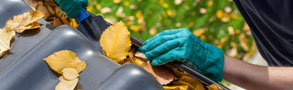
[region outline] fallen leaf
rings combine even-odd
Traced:
[[[59,51],[54,53],[46,58],[42,59],[47,62],[51,69],[60,74],[62,74],[62,70],[66,68],[72,68],[76,69],[78,73],[79,73],[85,69],[86,67],[86,63],[85,61],[81,61],[76,55],[74,52],[67,50],[61,50],[63,51]]]
[[[53,10],[53,6],[47,5],[47,9],[50,13],[51,15],[55,15],[56,14],[54,8]]]
[[[40,24],[38,22],[34,22],[30,25],[32,26],[28,29],[27,30],[40,28]]]
[[[176,68],[173,67],[172,70],[177,77],[181,77],[185,75],[187,75],[187,73],[185,72],[180,71]]]
[[[0,58],[2,56],[4,52],[10,49],[10,43],[13,38],[15,34],[15,32],[13,31],[6,31],[6,29],[0,29]]]
[[[145,65],[144,69],[151,73],[161,85],[166,85],[173,81],[174,80],[178,78],[170,71],[166,68],[162,66],[152,66],[150,62],[151,61],[147,61],[146,65]]]
[[[121,2],[123,0],[113,0],[114,3],[117,4]]]
[[[179,86],[164,86],[162,87],[166,90],[188,90],[188,86],[186,85],[181,85]]]
[[[55,17],[54,18],[52,24],[55,26],[59,26],[63,24],[61,20],[59,18]]]
[[[193,31],[193,34],[198,37],[203,35],[204,34],[206,30],[203,28],[199,28],[201,29],[197,29]]]
[[[50,18],[48,17],[52,15],[51,14],[47,8],[47,7],[44,6],[44,4],[40,4],[42,5],[38,5],[36,9],[36,10],[40,12],[44,12],[44,14],[45,12],[44,17],[41,18],[45,19]]]
[[[110,7],[104,7],[103,9],[102,7],[101,13],[104,14],[110,13],[112,10]]]
[[[73,80],[77,78],[79,76],[77,70],[73,68],[66,68],[62,70],[62,77],[63,75],[64,79],[69,80]]]
[[[68,17],[67,17],[66,13],[62,11],[59,7],[55,7],[56,16],[64,23],[62,24],[66,24],[69,25]]]
[[[109,27],[102,33],[100,41],[101,46],[103,49],[105,55],[110,58],[119,63],[121,61],[125,59],[128,54],[129,49],[130,51],[131,43],[130,38],[130,34],[126,26],[122,22],[118,22]]]
[[[69,80],[64,79],[61,75],[59,78],[60,82],[56,85],[55,90],[74,90],[74,89],[76,86],[78,82],[78,78],[77,78],[73,80],[67,81]]]
[[[145,67],[147,63],[145,62],[147,61],[142,60],[139,58],[134,58],[133,63],[139,66],[144,67]]]
[[[221,88],[216,84],[211,84],[213,85],[207,86],[208,90],[224,90]]]
[[[201,82],[195,79],[190,76],[185,75],[181,77],[180,80],[188,83],[192,85],[193,86],[196,86],[194,87],[195,89],[196,90],[205,90],[205,89]]]
[[[202,83],[197,80],[186,74],[179,74],[182,75],[179,80],[175,81],[172,82],[171,85],[176,86],[187,85],[188,86],[188,90],[205,90],[205,89]]]
[[[75,20],[76,19],[70,19],[70,24],[69,25],[75,28],[76,28],[80,25],[78,24],[77,23]]]
[[[195,90],[195,88],[196,86],[191,85],[191,84],[181,80],[177,81],[172,82],[172,85],[187,85],[189,89],[190,90]]]
[[[133,61],[131,62],[137,65],[142,67],[154,76],[158,82],[162,85],[166,85],[175,80],[176,79],[178,78],[170,71],[165,67],[163,66],[152,66],[149,60],[148,62],[144,54],[140,52],[135,52],[134,57],[134,59],[130,61]]]
[[[142,53],[141,52],[137,52],[133,55],[136,57],[144,60],[147,60],[146,56]]]
[[[18,33],[21,33],[26,30],[31,29],[39,28],[40,26],[39,24],[35,24],[38,22],[34,22],[37,20],[41,18],[45,15],[45,13],[36,11],[29,11],[31,12],[27,12],[20,15],[14,16],[13,19],[9,18],[5,25],[6,30],[9,31],[14,31]]]

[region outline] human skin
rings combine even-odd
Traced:
[[[251,64],[242,61],[226,56],[225,55],[224,64],[223,74],[224,80],[225,80],[239,86],[249,90],[292,90],[293,88],[293,67],[277,67],[263,66]]]

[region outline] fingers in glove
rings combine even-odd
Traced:
[[[152,41],[151,40],[149,44],[146,44],[139,49],[143,52],[144,52],[144,53],[152,50],[158,46],[163,44],[168,41],[176,39],[181,37],[181,35],[166,35],[156,38]]]
[[[66,0],[60,0],[60,4],[59,2],[60,8],[61,10],[67,12],[70,8],[74,8],[75,6],[74,5],[75,3],[70,2]]]
[[[181,30],[175,29],[173,30],[166,30],[158,34],[157,34],[151,38],[145,41],[144,44],[147,44],[157,38],[165,35],[170,35],[175,34]]]
[[[63,0],[56,0],[56,3],[60,4]]]
[[[82,3],[80,2],[81,3],[77,2],[79,3],[74,3],[72,7],[67,10],[66,13],[68,17],[74,18],[78,16],[80,12],[82,7]]]
[[[145,55],[149,61],[150,60],[151,60],[160,55],[173,49],[177,48],[180,44],[180,40],[183,40],[179,38],[176,39],[167,41],[162,44],[161,44],[155,48],[150,50],[151,51],[146,52]]]
[[[185,59],[184,54],[181,49],[183,48],[178,47],[161,55],[152,60],[151,64],[155,66],[161,65],[172,61],[181,59]]]

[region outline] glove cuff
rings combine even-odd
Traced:
[[[206,61],[205,65],[206,63],[204,70],[202,70],[204,75],[205,75],[217,82],[221,81],[223,79],[223,75],[224,59],[224,52],[222,50],[215,46],[214,45],[206,44],[207,46],[206,60],[204,61]]]

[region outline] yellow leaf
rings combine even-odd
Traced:
[[[226,16],[222,17],[221,20],[222,22],[226,22],[230,21],[230,17]]]
[[[207,6],[210,7],[213,5],[213,0],[209,0],[207,3]]]
[[[179,79],[190,84],[196,87],[194,87],[195,89],[196,90],[205,90],[204,87],[201,82],[189,76],[185,75],[183,76]]]
[[[65,68],[73,68],[77,70],[78,72],[79,73],[85,69],[86,67],[86,63],[85,61],[81,61],[76,55],[74,52],[67,50],[61,50],[63,51],[59,51],[54,53],[46,58],[44,58],[44,61],[46,61],[50,67],[51,69],[60,74],[62,74],[62,70]]]
[[[181,85],[179,86],[164,86],[162,87],[166,90],[188,90],[188,86],[186,85]]]
[[[65,24],[69,25],[69,21],[67,16],[65,12],[62,11],[59,7],[55,7],[55,11],[56,15],[63,23],[64,24]]]
[[[139,66],[144,67],[146,64],[146,62],[138,58],[134,58],[134,62],[133,63]]]
[[[10,49],[10,42],[13,38],[15,34],[15,32],[13,31],[6,31],[6,29],[2,29],[4,30],[0,29],[0,57],[4,54],[1,54]]]
[[[80,25],[78,24],[77,23],[75,20],[76,19],[70,19],[70,26],[74,27],[75,28],[76,28]]]
[[[193,31],[193,34],[198,37],[204,34],[205,33],[205,29],[203,28],[199,28],[201,29],[197,29]]]
[[[139,25],[133,25],[129,28],[132,30],[136,32],[142,29],[143,28]]]
[[[192,84],[191,85],[195,86],[202,83],[199,82],[199,81],[189,76],[185,75],[183,76],[179,79],[185,82]]]
[[[173,85],[188,85],[188,87],[190,90],[194,90],[195,88],[195,86],[191,85],[191,84],[181,80],[177,81],[172,82]]]
[[[121,2],[123,0],[113,0],[114,3],[117,4]]]
[[[172,10],[167,10],[167,15],[171,17],[174,17],[176,14],[176,12]]]
[[[59,78],[60,82],[56,85],[55,90],[74,90],[74,89],[76,86],[78,82],[78,78],[77,78],[73,80],[67,81],[69,80],[64,79],[61,75]]]
[[[129,6],[130,5],[129,1],[125,1],[124,4],[124,6]]]
[[[130,34],[126,26],[122,22],[118,22],[107,28],[102,34],[100,40],[101,48],[102,46],[105,55],[110,58],[117,62],[119,62],[125,59],[128,54],[129,49],[130,51],[131,43],[130,38]]]
[[[177,77],[182,77],[183,75],[187,75],[187,73],[179,71],[177,68],[172,68],[172,70]]]
[[[208,90],[224,90],[221,88],[216,84],[211,84],[213,85],[207,86]]]
[[[162,7],[163,6],[165,8],[169,8],[169,4],[167,3],[163,3]]]
[[[32,26],[28,29],[27,30],[31,29],[35,29],[40,28],[40,24],[38,22],[34,22],[30,25]]]
[[[156,34],[157,34],[157,30],[155,28],[151,28],[149,31],[150,35],[152,35],[152,36]]]
[[[224,16],[224,12],[221,10],[217,10],[216,13],[216,17],[220,19]]]
[[[102,9],[101,5],[100,4],[96,4],[96,7],[98,10]]]
[[[64,79],[69,80],[73,80],[77,78],[79,76],[77,70],[73,68],[66,68],[62,70],[62,74],[64,78]]]
[[[37,25],[35,21],[41,18],[45,15],[45,13],[36,11],[29,11],[31,12],[27,12],[20,15],[14,16],[12,20],[11,17],[6,23],[5,27],[7,31],[14,31],[18,33],[21,33],[26,30],[31,29],[39,28],[40,27],[38,23]]]
[[[141,12],[140,10],[136,12],[136,18],[141,18],[143,14],[142,15],[142,10]]]
[[[238,29],[236,29],[235,32],[235,34],[240,34],[242,32]]]
[[[94,9],[94,7],[92,6],[88,6],[87,9],[88,12],[92,12]]]

